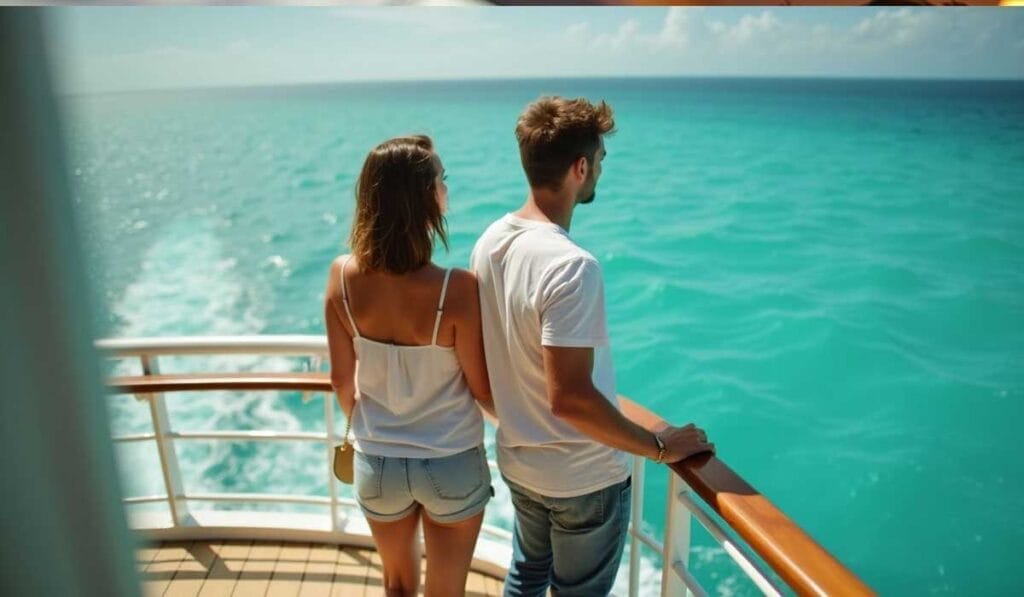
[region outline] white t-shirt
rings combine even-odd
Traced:
[[[497,435],[499,468],[505,477],[526,488],[549,497],[571,497],[586,494],[625,480],[630,475],[628,455],[593,440],[550,411],[541,346],[594,347],[593,385],[618,408],[605,311],[603,280],[599,262],[589,253],[574,243],[559,225],[524,219],[510,214],[492,224],[475,244],[470,265],[479,280],[484,345],[499,427]]]

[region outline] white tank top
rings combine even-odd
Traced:
[[[454,347],[437,346],[437,337],[451,269],[446,271],[435,318],[431,344],[422,346],[402,346],[375,341],[361,336],[351,312],[344,273],[349,257],[341,267],[341,284],[343,303],[354,334],[353,343],[356,359],[356,401],[352,424],[356,450],[369,455],[412,458],[432,458],[453,455],[483,443],[483,418],[466,384]]]

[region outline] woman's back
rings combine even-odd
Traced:
[[[350,257],[344,257],[338,269],[340,297],[357,362],[355,377],[357,399],[352,421],[358,451],[381,456],[416,458],[435,458],[457,453],[478,445],[482,440],[482,419],[466,381],[456,350],[455,339],[466,300],[476,301],[475,284],[465,284],[473,278],[466,272],[443,270],[431,264],[414,272],[400,275],[362,273]]]
[[[432,335],[442,291],[446,290],[441,321],[438,331],[437,344],[450,347],[454,344],[454,321],[452,315],[459,312],[460,303],[465,297],[461,296],[462,285],[449,279],[449,288],[444,288],[447,271],[457,279],[466,272],[445,270],[431,263],[417,271],[399,275],[360,272],[354,260],[349,260],[344,273],[350,308],[362,337],[379,342],[399,346],[422,346],[432,344]]]

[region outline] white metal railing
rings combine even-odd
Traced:
[[[663,542],[643,530],[644,466],[644,457],[634,456],[631,506],[629,592],[630,597],[637,597],[639,590],[639,563],[641,544],[646,545],[662,558],[661,596],[690,595],[705,597],[707,592],[689,570],[690,533],[691,517],[696,519],[711,535],[740,568],[765,595],[782,596],[782,589],[770,577],[768,572],[746,550],[729,537],[725,530],[694,497],[689,487],[678,475],[670,472],[665,525],[665,534]]]
[[[180,431],[171,429],[163,393],[137,394],[137,399],[148,403],[153,432],[119,435],[112,438],[115,443],[154,441],[158,452],[165,494],[125,497],[124,504],[167,503],[173,527],[190,525],[189,502],[275,503],[325,506],[330,508],[331,532],[338,533],[339,512],[341,508],[357,509],[356,500],[339,497],[331,465],[334,446],[341,440],[335,432],[333,395],[323,393],[325,432],[282,432],[270,430],[223,431]],[[183,487],[174,442],[191,440],[271,442],[286,441],[324,442],[328,496],[312,496],[254,493],[188,493]],[[244,337],[222,336],[160,338],[123,338],[98,340],[95,344],[107,358],[139,358],[143,376],[159,375],[158,360],[160,356],[222,355],[230,354],[286,356],[308,358],[308,370],[318,371],[327,353],[326,339],[320,336],[254,336]],[[511,535],[507,530],[484,524],[481,532],[504,544],[511,545]],[[305,392],[303,398],[304,403],[316,393]],[[488,461],[490,468],[496,470],[496,462]]]
[[[166,501],[174,527],[187,526],[191,519],[187,503],[195,501],[214,502],[299,504],[330,507],[331,532],[338,533],[339,508],[357,508],[356,500],[339,498],[330,464],[334,447],[339,440],[334,427],[333,395],[324,394],[324,412],[325,432],[280,432],[269,430],[239,431],[176,431],[171,429],[163,393],[136,395],[149,404],[153,432],[121,435],[112,439],[118,443],[156,441],[166,494],[125,497],[124,504],[140,504]],[[247,441],[262,442],[287,441],[323,442],[326,451],[325,468],[329,490],[329,496],[310,496],[252,493],[187,493],[182,485],[178,460],[172,442],[191,440]],[[644,458],[634,457],[630,527],[629,596],[638,597],[641,544],[659,554],[662,560],[661,595],[708,595],[689,570],[690,530],[691,519],[695,517],[765,595],[782,595],[781,590],[764,569],[746,550],[731,539],[724,529],[693,496],[692,491],[678,475],[670,473],[664,540],[660,540],[643,530]],[[107,356],[113,358],[139,358],[144,376],[159,374],[158,357],[165,356],[244,354],[307,357],[309,370],[319,370],[327,351],[326,338],[319,336],[212,337],[151,338],[98,340],[95,345]],[[485,524],[482,533],[507,545],[512,544],[511,532]],[[489,467],[496,469],[496,463],[489,461]],[[304,402],[311,394],[304,393]]]

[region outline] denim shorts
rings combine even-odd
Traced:
[[[354,466],[354,487],[358,503],[367,518],[382,522],[396,521],[413,513],[417,505],[421,505],[431,520],[442,524],[460,522],[482,512],[493,493],[490,474],[483,445],[450,456],[426,459],[377,456],[356,452]]]

